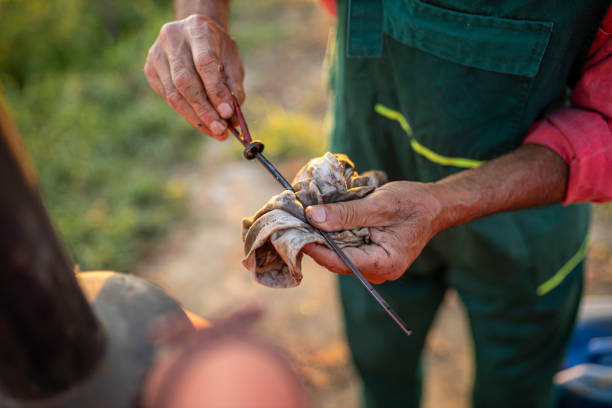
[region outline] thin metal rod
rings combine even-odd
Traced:
[[[349,268],[367,290],[383,308],[387,313],[404,332],[408,336],[412,334],[412,330],[408,328],[406,324],[384,299],[373,287],[369,282],[352,262],[345,253],[326,232],[320,230],[315,227],[312,227],[319,232],[334,251]]]
[[[315,227],[306,220],[307,223],[316,231],[321,234],[330,247],[349,268],[362,284],[406,335],[411,335],[412,331],[377,291],[372,286],[339,246],[333,240],[327,233]],[[242,145],[246,147],[252,140],[247,126],[236,97],[233,95],[234,107],[240,123],[242,134],[230,123],[228,123],[228,128]],[[260,153],[256,153],[255,157],[278,182],[286,189],[295,192],[292,186],[266,157]]]
[[[294,189],[291,185],[282,175],[267,159],[264,155],[260,153],[256,153],[256,157],[273,176],[284,188],[291,191],[295,193]]]
[[[349,268],[362,284],[381,306],[385,311],[403,331],[407,335],[412,335],[412,330],[408,328],[406,324],[384,299],[374,288],[352,262],[345,253],[333,240],[328,233],[315,227],[306,220],[307,223],[316,231],[321,234],[330,247]],[[263,154],[257,152],[256,157],[285,189],[295,192],[291,185],[282,175],[267,159]]]

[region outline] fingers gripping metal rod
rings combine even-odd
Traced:
[[[295,192],[291,185],[265,156],[261,153],[264,147],[262,143],[258,141],[252,141],[238,103],[234,96],[234,105],[241,127],[246,134],[243,136],[230,124],[229,129],[245,148],[244,157],[250,160],[256,158],[277,181],[286,189]],[[333,240],[328,233],[317,228],[305,220],[315,231],[321,234],[329,246],[340,258],[385,311],[402,330],[407,335],[411,335],[412,331],[377,291],[352,262],[345,253]]]

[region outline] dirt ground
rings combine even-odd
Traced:
[[[315,408],[350,408],[359,406],[360,384],[351,363],[344,335],[334,276],[307,259],[303,260],[304,280],[297,289],[276,290],[259,286],[241,264],[240,219],[250,215],[280,189],[266,172],[253,162],[228,160],[228,144],[212,142],[205,144],[199,166],[186,169],[179,175],[188,185],[190,222],[178,226],[134,272],[160,285],[190,309],[211,320],[253,302],[267,310],[257,328],[258,333],[287,350],[306,384]],[[307,15],[288,16],[302,21],[297,30],[284,42],[252,52],[245,59],[248,95],[254,94],[279,101],[283,106],[304,111],[322,120],[326,107],[325,90],[320,74],[327,32],[331,19],[316,10]],[[423,406],[429,408],[468,407],[472,370],[471,341],[464,311],[455,293],[450,292],[429,335],[425,356],[426,378]],[[595,218],[589,257],[587,292],[594,294],[612,294],[612,224],[607,216],[599,215]],[[282,162],[281,169],[288,177],[292,176],[305,159]]]

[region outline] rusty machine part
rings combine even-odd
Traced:
[[[136,406],[142,383],[156,353],[156,346],[150,341],[150,332],[156,321],[170,316],[180,324],[191,325],[180,305],[156,286],[134,276],[111,273],[73,273],[74,267],[52,226],[37,186],[37,179],[23,147],[16,128],[10,119],[0,96],[0,381],[0,407],[63,407],[116,408]]]

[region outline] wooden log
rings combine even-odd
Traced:
[[[104,352],[105,334],[78,285],[73,272],[73,266],[65,252],[50,222],[37,187],[34,173],[29,165],[16,129],[9,118],[0,95],[0,392],[18,398],[33,399],[50,397],[69,388],[89,375],[96,366]]]

